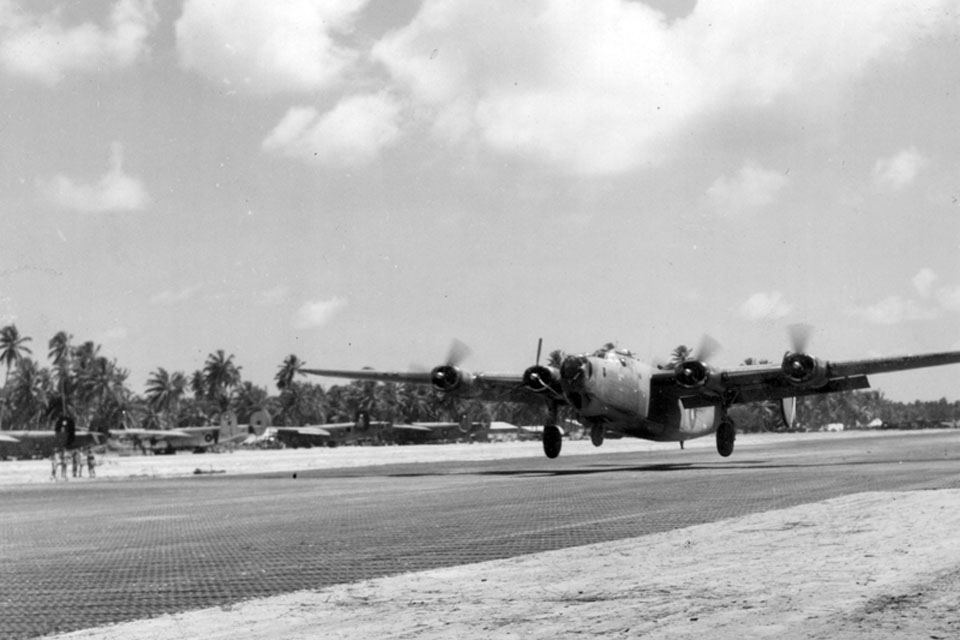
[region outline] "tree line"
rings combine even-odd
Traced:
[[[422,421],[455,421],[466,412],[473,421],[502,421],[520,425],[542,424],[545,415],[542,405],[507,401],[484,402],[443,395],[427,385],[358,381],[326,388],[300,379],[305,363],[293,354],[278,364],[273,391],[242,379],[242,367],[222,349],[209,353],[202,368],[188,374],[159,367],[149,374],[143,395],[134,393],[128,385],[129,372],[103,353],[101,346],[91,341],[80,342],[63,330],[48,340],[45,366],[32,351],[33,338],[21,334],[14,323],[0,328],[0,363],[4,368],[3,386],[0,390],[0,429],[48,429],[61,415],[72,415],[79,427],[104,432],[121,427],[164,429],[217,423],[225,412],[232,412],[242,424],[255,412],[267,410],[275,425],[290,426],[354,421],[360,411],[376,419],[403,423]],[[849,426],[870,424],[875,419],[900,426],[928,425],[960,419],[960,402],[916,402],[908,404],[889,401],[878,391],[859,391],[804,397],[798,402],[799,426],[809,429],[837,421]],[[730,412],[741,431],[783,430],[776,403],[767,402],[733,407]],[[682,345],[674,350],[670,365],[690,356],[690,349]],[[549,355],[549,363],[558,367],[565,354],[556,350]]]

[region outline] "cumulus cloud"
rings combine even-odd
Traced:
[[[931,268],[924,268],[916,274],[912,280],[914,287],[919,295],[923,298],[929,298],[933,290],[933,285],[938,281],[938,276]]]
[[[874,183],[879,187],[894,190],[901,190],[912,184],[926,163],[926,159],[913,147],[902,151],[890,157],[877,160],[873,170]]]
[[[190,285],[174,290],[164,290],[153,295],[150,299],[151,304],[163,306],[169,306],[178,304],[191,300],[201,289],[200,285]]]
[[[939,313],[934,309],[926,307],[913,300],[896,295],[891,295],[875,304],[864,307],[856,307],[848,310],[848,314],[862,319],[872,324],[885,325],[894,325],[909,321],[932,319],[938,317]]]
[[[734,215],[759,210],[775,202],[778,194],[786,185],[788,180],[781,172],[765,169],[753,163],[747,162],[734,177],[721,176],[706,190],[706,196],[711,208],[724,215]]]
[[[111,150],[110,168],[98,181],[89,184],[78,182],[71,178],[63,175],[58,175],[47,181],[40,180],[39,186],[46,200],[60,207],[90,213],[132,211],[144,209],[150,203],[150,197],[141,180],[130,176],[125,173],[122,166],[122,146],[118,143],[113,143]]]
[[[688,16],[671,21],[643,3],[620,0],[585,0],[559,3],[546,0],[506,4],[495,11],[470,0],[426,0],[411,24],[391,33],[373,47],[371,57],[387,69],[397,89],[408,93],[418,115],[441,139],[472,139],[499,152],[524,155],[579,173],[612,173],[663,160],[695,123],[737,110],[769,107],[788,97],[792,108],[820,108],[877,58],[906,49],[917,36],[936,27],[949,0],[922,0],[905,4],[899,0],[841,3],[801,0],[745,5],[717,0],[701,0]]]
[[[960,286],[954,286],[952,287],[943,287],[937,290],[936,294],[938,303],[946,310],[954,312],[960,312]]]
[[[294,328],[299,329],[305,329],[318,328],[326,324],[347,306],[347,300],[339,297],[334,297],[329,299],[307,302],[296,312],[293,321]]]
[[[289,288],[284,286],[279,286],[274,288],[266,290],[255,291],[253,297],[254,303],[260,306],[265,306],[270,307],[279,305],[286,300],[289,294]]]
[[[379,94],[351,96],[344,99],[328,112],[321,115],[314,107],[299,107],[291,109],[263,142],[263,149],[290,157],[349,167],[362,165],[376,158],[382,149],[394,143],[400,132],[398,122],[400,107],[396,100],[384,93]]]
[[[203,0],[187,0],[175,27],[179,59],[182,66],[214,80],[245,91],[262,94],[290,91],[312,91],[325,88],[338,79],[357,57],[358,53],[336,43],[334,34],[349,30],[356,16],[369,0],[285,0],[270,2],[255,0],[233,0],[229,2],[210,2]]]
[[[918,298],[911,298],[898,295],[891,295],[872,305],[851,307],[847,309],[847,314],[874,324],[893,325],[911,321],[936,319],[943,316],[945,312],[960,312],[960,286],[952,286],[948,285],[936,286],[940,281],[939,275],[932,269],[924,267],[911,280]]]
[[[0,0],[0,64],[9,73],[38,80],[49,85],[55,85],[71,72],[94,72],[129,67],[145,52],[149,35],[159,21],[152,0],[120,0],[113,5],[105,28],[88,22],[73,27],[62,24],[59,12],[40,15],[32,15],[22,10],[12,0]]]
[[[752,295],[740,306],[739,312],[741,317],[751,321],[774,320],[784,318],[792,312],[793,306],[785,301],[782,293],[778,291],[772,292],[759,292]]]

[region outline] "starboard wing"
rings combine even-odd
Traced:
[[[805,354],[787,354],[781,364],[743,366],[724,369],[710,369],[702,383],[693,388],[680,385],[674,371],[663,371],[655,373],[652,380],[653,393],[680,400],[687,409],[724,403],[728,405],[869,388],[868,375],[932,367],[960,363],[960,351],[830,362],[822,362]]]

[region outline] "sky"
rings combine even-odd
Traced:
[[[60,330],[101,345],[101,352],[130,371],[129,385],[139,392],[157,367],[191,374],[218,348],[233,355],[244,379],[271,388],[280,363],[292,353],[312,367],[402,370],[441,363],[455,338],[471,347],[466,369],[518,373],[534,362],[540,337],[545,351],[588,352],[609,341],[656,361],[709,335],[723,346],[712,363],[729,367],[748,357],[778,360],[789,347],[788,326],[812,325],[811,354],[834,360],[960,349],[960,2],[956,0],[748,1],[528,0],[491,6],[469,0],[0,1],[0,324],[15,323],[44,363],[49,339]],[[872,384],[894,400],[960,398],[960,366],[873,377]]]

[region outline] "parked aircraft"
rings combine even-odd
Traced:
[[[416,422],[408,424],[393,424],[391,430],[391,439],[398,444],[416,444],[446,442],[467,442],[486,441],[489,437],[489,429],[487,425],[477,422],[469,422],[466,415],[463,415],[460,422]]]
[[[190,450],[200,454],[218,445],[233,444],[240,444],[252,435],[261,435],[270,424],[271,417],[267,411],[261,410],[250,415],[250,424],[238,424],[236,415],[231,411],[226,411],[218,415],[219,424],[200,426],[190,426],[171,429],[150,429],[128,428],[112,430],[109,437],[129,441],[136,447],[144,451],[149,450],[158,454],[172,454],[179,450]]]
[[[55,431],[33,430],[2,430],[0,434],[0,459],[7,458],[15,458],[24,459],[49,457],[55,451],[59,449],[74,449],[98,445],[106,439],[104,434],[94,431],[78,430],[74,434],[72,443],[68,446],[66,440],[66,434],[59,434]]]
[[[155,453],[173,454],[177,450],[191,450],[195,452],[202,452],[218,444],[220,437],[220,426],[200,426],[198,427],[184,427],[166,430],[160,429],[147,429],[129,428],[114,430],[110,433],[111,438],[130,441],[135,447],[144,451],[149,450]]]
[[[592,353],[565,356],[559,367],[540,364],[540,343],[536,363],[521,373],[494,374],[464,370],[459,364],[466,349],[456,344],[446,362],[427,372],[400,373],[365,370],[303,369],[303,374],[377,381],[430,384],[439,391],[467,398],[529,400],[538,396],[545,401],[549,412],[540,438],[547,458],[556,458],[561,452],[563,432],[558,425],[558,409],[562,404],[571,407],[584,425],[590,428],[592,444],[600,446],[608,432],[656,441],[683,441],[714,434],[719,455],[727,457],[733,452],[737,432],[727,410],[737,404],[769,400],[780,401],[782,420],[791,427],[796,419],[796,397],[868,388],[867,375],[960,363],[960,351],[833,362],[821,360],[805,352],[808,331],[798,326],[793,333],[793,349],[786,352],[780,363],[721,368],[708,364],[716,343],[707,340],[699,353],[665,369],[641,361],[628,351],[607,347]]]
[[[331,447],[353,444],[382,444],[390,441],[388,433],[391,424],[383,421],[371,421],[365,412],[359,412],[356,421],[303,426],[297,427],[274,427],[273,430],[278,441],[289,447],[295,448],[320,446]]]

